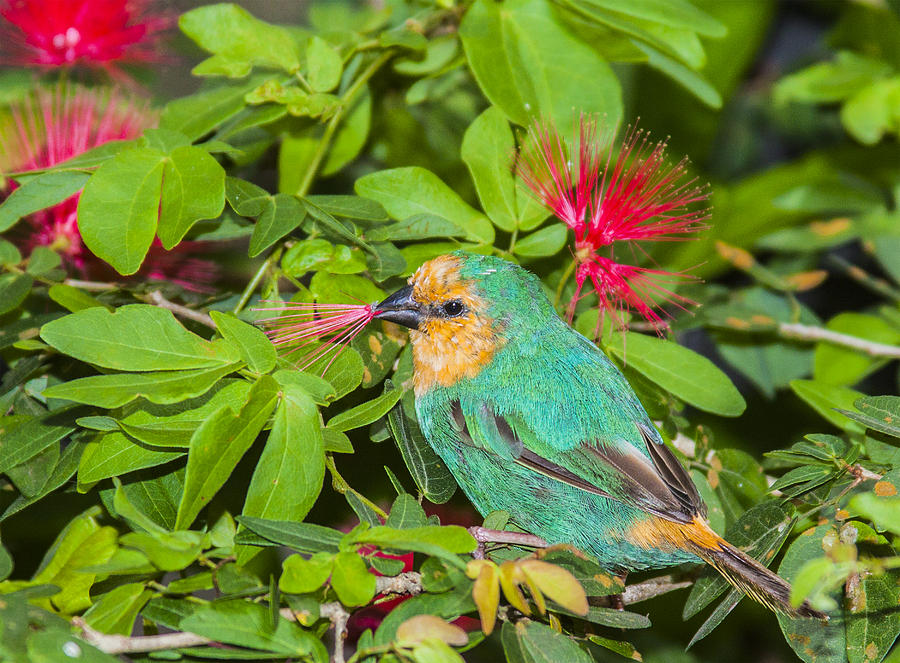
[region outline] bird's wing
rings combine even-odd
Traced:
[[[616,500],[673,521],[689,522],[699,514],[704,514],[705,506],[690,476],[672,453],[644,423],[635,423],[649,454],[643,454],[632,444],[624,441],[615,445],[586,441],[567,450],[552,449],[514,415],[498,415],[485,401],[465,410],[457,400],[451,406],[452,424],[462,443],[480,448],[498,456],[498,460],[514,462],[545,476],[582,490]]]

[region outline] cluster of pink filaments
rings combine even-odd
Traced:
[[[162,10],[156,0],[0,0],[0,64],[12,64],[50,68],[71,66],[79,64],[104,68],[117,78],[121,75],[115,64],[123,62],[143,63],[160,61],[159,38],[162,32],[174,23],[174,14]]]
[[[324,374],[334,361],[354,338],[359,335],[376,314],[375,304],[336,304],[263,302],[270,305],[254,310],[281,313],[277,316],[257,321],[268,328],[266,334],[276,347],[285,348],[285,355],[301,352],[296,362],[298,368],[302,370],[327,359],[320,373]]]
[[[658,301],[668,301],[681,308],[694,303],[667,287],[687,278],[684,274],[618,263],[613,254],[615,243],[685,239],[687,235],[703,229],[709,209],[692,207],[707,200],[708,192],[687,176],[686,159],[673,165],[665,160],[665,141],[652,143],[644,130],[629,126],[619,150],[615,150],[615,131],[602,126],[595,117],[581,115],[572,150],[552,124],[535,122],[516,162],[516,171],[520,179],[537,198],[575,233],[575,293],[568,308],[570,321],[585,284],[590,283],[596,293],[602,311],[633,310],[661,331],[667,324],[658,311]]]

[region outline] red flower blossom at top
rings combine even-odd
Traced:
[[[111,141],[135,139],[156,122],[156,116],[147,105],[117,90],[58,85],[52,88],[39,88],[10,108],[10,121],[0,128],[0,171],[26,171],[51,167]],[[27,218],[30,230],[19,234],[19,245],[28,252],[37,246],[47,246],[60,254],[66,264],[85,276],[101,274],[107,269],[84,248],[77,223],[77,206],[80,193],[76,193],[53,207],[36,212]],[[168,281],[194,291],[206,292],[219,273],[215,263],[188,255],[205,247],[199,242],[184,242],[171,251],[165,251],[157,239],[138,273],[142,277]]]
[[[159,33],[172,24],[172,17],[163,13],[151,14],[156,0],[0,0],[0,15],[7,23],[0,28],[0,43],[4,44],[3,59],[14,64],[58,67],[82,64],[109,68],[116,62],[151,62],[161,60],[157,49]]]
[[[687,175],[686,158],[674,165],[666,161],[664,140],[653,144],[645,131],[632,127],[627,130],[620,150],[615,151],[615,131],[604,128],[591,116],[581,115],[573,149],[550,123],[535,122],[516,162],[516,172],[528,189],[575,233],[576,290],[568,308],[570,321],[585,283],[590,282],[597,294],[601,310],[632,309],[659,329],[667,325],[656,309],[658,300],[667,300],[681,307],[694,302],[674,293],[666,284],[678,283],[685,275],[617,263],[612,257],[615,242],[681,239],[703,228],[709,210],[700,204],[708,198],[708,192]],[[608,246],[609,257],[597,253]]]

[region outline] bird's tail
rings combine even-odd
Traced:
[[[794,617],[814,618],[824,620],[828,619],[827,615],[813,608],[805,601],[798,607],[792,606],[790,599],[791,588],[789,583],[714,533],[704,521],[698,518],[684,528],[702,530],[702,536],[686,536],[687,548],[714,568],[734,587],[774,611]]]

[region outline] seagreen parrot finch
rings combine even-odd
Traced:
[[[795,616],[826,617],[805,603],[798,608],[790,606],[788,583],[720,538],[708,525],[705,505],[686,471],[664,443],[624,376],[593,343],[573,329],[556,314],[537,277],[519,266],[499,258],[458,251],[426,262],[409,280],[409,284],[377,305],[375,317],[409,326],[414,360],[415,409],[422,431],[481,515],[505,509],[517,525],[553,544],[571,544],[594,555],[604,567],[617,572],[665,567],[702,560],[716,568],[730,583],[772,609]]]

